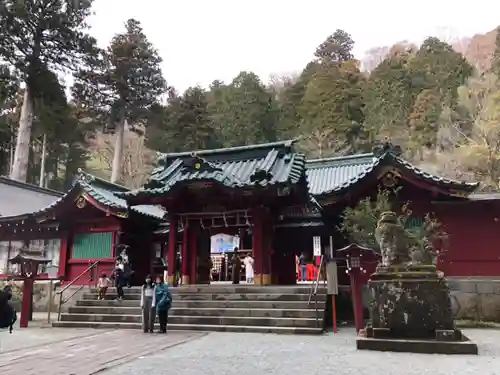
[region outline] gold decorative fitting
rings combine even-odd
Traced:
[[[194,165],[195,170],[196,169],[200,169],[201,167],[201,163],[200,162],[196,162]]]
[[[79,209],[83,209],[86,205],[87,203],[86,199],[82,196],[80,196],[76,201],[76,205]]]
[[[389,172],[388,172],[382,177],[381,181],[383,185],[384,186],[390,188],[394,187],[397,183],[397,178],[396,174],[391,171]]]

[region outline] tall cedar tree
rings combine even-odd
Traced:
[[[127,123],[133,128],[133,124],[147,119],[149,110],[157,103],[161,95],[165,93],[167,88],[160,66],[162,61],[157,51],[149,41],[144,33],[139,21],[130,18],[125,24],[125,33],[115,35],[106,51],[103,52],[103,58],[100,71],[96,72],[91,70],[83,71],[78,76],[79,81],[74,87],[74,97],[77,97],[78,101],[86,104],[97,112],[105,113],[108,126],[115,131],[116,137],[113,160],[111,182],[117,182],[120,176],[120,169],[123,151],[124,132]]]
[[[456,107],[457,95],[457,88],[464,84],[473,71],[472,67],[461,54],[453,50],[452,46],[433,37],[425,40],[416,54],[409,64],[409,68],[412,80],[413,94],[415,99],[423,89],[433,90],[438,93],[443,104],[452,108]]]
[[[232,146],[271,141],[276,140],[276,118],[277,112],[274,94],[264,86],[257,75],[251,72],[242,72],[228,85],[223,85],[218,82],[212,89],[213,93],[209,97],[209,104],[210,122],[215,128],[223,146],[227,147]]]
[[[368,134],[368,142],[372,144],[383,137],[392,135],[393,141],[396,135],[405,134],[406,121],[411,110],[413,102],[413,98],[411,93],[412,87],[412,83],[410,73],[408,67],[408,61],[412,58],[412,54],[406,51],[389,55],[370,73],[364,93],[365,113],[365,128]]]
[[[342,30],[337,30],[318,47],[315,54],[316,58],[315,64],[308,67],[312,70],[307,82],[299,109],[301,134],[306,134],[306,148],[313,152],[315,157],[324,157],[333,152],[356,152],[360,150],[358,146],[362,131],[364,119],[363,108],[363,88],[365,79],[359,69],[359,64],[354,58],[352,51],[354,42],[349,34]]]
[[[19,89],[19,83],[17,77],[13,76],[9,68],[5,65],[0,65],[0,174],[4,175],[9,173],[11,162],[11,152],[13,134],[12,129],[12,115],[16,105],[15,101],[16,95]]]
[[[84,65],[84,57],[94,53],[95,40],[87,34],[87,19],[91,13],[91,6],[94,0],[27,0],[23,1],[13,0],[3,0],[0,9],[0,59],[12,69],[19,73],[25,86],[23,101],[18,130],[16,147],[11,176],[15,180],[26,181],[28,166],[30,144],[35,97],[43,97],[49,89],[43,79],[48,76],[47,71],[58,72],[75,68]]]
[[[354,42],[350,34],[343,30],[337,29],[332,35],[328,36],[326,40],[316,48],[315,56],[320,63],[340,63],[349,61],[354,59],[354,56],[352,52],[354,46]]]
[[[170,91],[166,106],[157,106],[152,112],[150,119],[151,125],[148,130],[147,135],[147,146],[153,149],[163,152],[178,152],[201,149],[218,148],[219,144],[208,114],[207,104],[208,104],[207,92],[199,87],[191,87],[186,90],[182,96],[177,94],[174,90]]]

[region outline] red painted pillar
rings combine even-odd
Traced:
[[[66,274],[66,270],[68,258],[68,241],[69,235],[68,233],[64,233],[61,238],[60,247],[59,261],[58,270],[58,277],[64,279],[64,278]]]
[[[267,285],[271,284],[271,269],[272,233],[271,231],[272,227],[269,219],[264,212],[262,219],[262,285]]]
[[[357,332],[364,328],[363,306],[362,293],[362,285],[361,276],[358,270],[353,269],[350,274],[351,290],[351,294],[353,306],[354,316],[356,331]]]
[[[189,241],[189,246],[190,268],[190,274],[189,278],[191,284],[196,284],[197,280],[197,243],[198,227],[191,223]]]
[[[28,328],[28,322],[30,318],[30,312],[32,304],[32,298],[34,282],[34,278],[25,278],[23,282],[23,292],[21,308],[20,324],[20,328]]]
[[[182,285],[187,285],[190,283],[189,276],[189,242],[190,234],[189,221],[186,220],[184,224],[183,238],[182,242],[181,255],[182,256],[181,263],[181,281]]]
[[[252,235],[252,250],[254,261],[254,283],[257,285],[262,285],[263,279],[262,281],[263,271],[262,267],[263,263],[262,255],[263,235],[263,230],[261,210],[257,209],[253,212],[252,218],[253,222]]]
[[[174,278],[175,260],[176,250],[177,228],[177,217],[174,215],[170,215],[168,243],[167,244],[167,261],[168,267],[167,274],[168,272],[167,280],[169,285],[174,286]]]

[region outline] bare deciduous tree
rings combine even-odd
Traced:
[[[126,128],[124,133],[123,152],[119,182],[125,186],[133,189],[141,187],[144,185],[148,177],[155,159],[155,153],[145,147],[145,137],[130,129]],[[113,166],[114,144],[115,146],[114,136],[109,134],[98,134],[93,145],[93,150],[99,165],[95,167],[104,171],[107,177],[111,176]]]

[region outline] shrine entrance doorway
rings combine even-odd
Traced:
[[[252,217],[251,210],[245,209],[225,210],[221,208],[211,208],[202,212],[190,213],[182,213],[177,215],[183,234],[181,249],[181,264],[182,284],[206,284],[232,281],[233,268],[232,259],[236,248],[242,262],[245,256],[250,255],[254,258],[254,264],[258,262],[253,246],[254,242],[252,238]],[[245,280],[245,270],[243,265],[240,274],[240,282]]]

